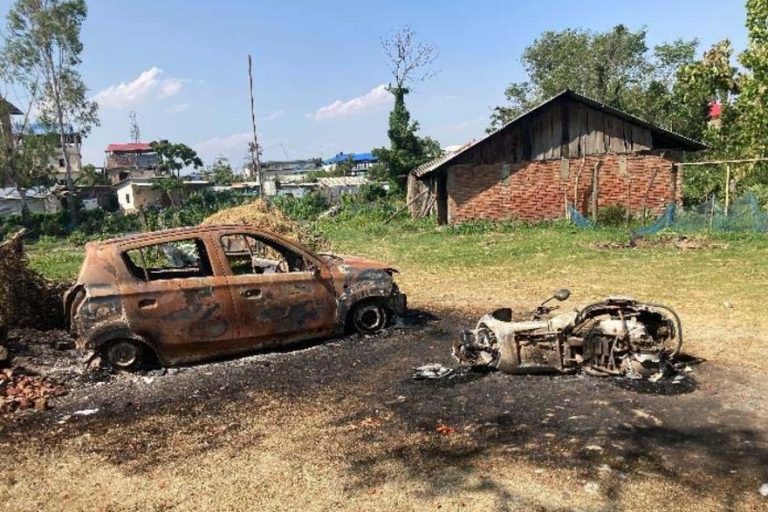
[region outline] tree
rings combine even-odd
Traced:
[[[221,157],[214,161],[214,163],[205,170],[203,174],[206,180],[210,181],[217,185],[227,186],[232,184],[235,180],[234,173],[228,159]]]
[[[203,162],[192,148],[182,143],[172,143],[165,140],[151,142],[150,146],[157,156],[158,160],[157,167],[159,174],[179,178],[181,169],[192,166],[195,170],[203,167]]]
[[[437,51],[434,47],[416,40],[414,31],[408,26],[391,33],[387,38],[382,39],[381,43],[388,60],[394,84],[390,83],[388,90],[394,97],[394,107],[390,114],[388,133],[390,148],[376,148],[373,152],[388,169],[389,177],[393,189],[401,188],[402,178],[415,167],[439,155],[441,150],[435,139],[418,137],[419,123],[411,120],[411,116],[405,105],[405,97],[414,85],[428,79],[434,75],[433,65],[437,57]]]
[[[93,164],[88,164],[83,166],[76,182],[78,185],[87,186],[110,185],[110,181],[104,172],[99,171]]]
[[[41,124],[56,130],[61,148],[66,148],[66,135],[75,127],[84,137],[93,126],[99,125],[97,103],[86,100],[87,90],[78,71],[83,47],[80,36],[81,28],[87,14],[85,0],[17,0],[8,13],[6,38],[3,53],[8,64],[18,69],[20,74],[26,75],[28,81],[38,81],[41,85],[39,106]],[[65,163],[67,188],[71,198],[75,198],[75,191],[71,163],[67,157]],[[70,199],[69,208],[72,221],[77,225],[79,218],[78,202]]]
[[[739,79],[740,93],[737,98],[735,107],[739,115],[734,121],[738,128],[734,141],[744,154],[748,154],[754,157],[768,157],[768,103],[768,0],[747,0],[747,12],[748,48],[740,55],[739,60],[745,70]]]
[[[184,186],[180,173],[182,169],[189,167],[196,169],[203,167],[203,162],[192,148],[182,143],[172,143],[165,140],[151,142],[150,146],[157,155],[157,171],[163,178],[153,180],[153,188],[160,190],[166,194],[172,206],[176,207]]]
[[[651,53],[646,43],[646,29],[632,31],[622,24],[602,34],[580,29],[545,32],[523,51],[522,62],[528,75],[528,80],[510,84],[504,92],[509,103],[493,108],[489,131],[498,128],[547,99],[568,89],[637,115],[649,121],[667,125],[686,125],[687,119],[676,118],[676,108],[672,92],[677,72],[681,67],[693,61],[698,42],[679,39],[673,42],[657,45]]]

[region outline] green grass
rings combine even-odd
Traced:
[[[67,282],[75,280],[78,274],[83,260],[84,250],[82,246],[74,245],[65,239],[56,239],[44,237],[37,241],[26,245],[26,249],[30,267],[39,272],[48,279]]]
[[[701,247],[683,251],[672,243],[636,248],[600,248],[597,244],[628,241],[628,234],[622,229],[582,230],[563,223],[535,226],[510,223],[493,224],[480,222],[456,227],[436,226],[433,221],[401,219],[385,226],[388,211],[373,215],[343,215],[338,218],[319,222],[316,226],[337,253],[355,254],[390,263],[401,271],[398,281],[414,307],[436,311],[458,311],[471,317],[497,307],[531,308],[557,288],[568,287],[574,292],[567,306],[581,304],[613,294],[631,295],[643,300],[664,302],[678,309],[689,333],[687,345],[700,355],[730,364],[744,361],[761,366],[768,360],[768,317],[764,313],[764,290],[768,288],[768,236],[755,234],[696,235]],[[28,246],[30,265],[51,280],[73,280],[81,264],[83,248],[66,242],[43,239]]]

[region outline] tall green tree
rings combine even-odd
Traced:
[[[739,60],[744,69],[739,81],[740,90],[735,107],[739,115],[735,120],[738,127],[735,141],[743,153],[756,157],[768,157],[768,0],[748,0],[746,4],[747,12],[746,26],[748,33],[748,48],[740,55]]]
[[[650,121],[668,125],[674,129],[686,122],[675,117],[676,108],[673,98],[673,89],[677,72],[683,66],[693,61],[698,42],[679,39],[670,43],[661,44],[650,50],[647,45],[647,31],[643,29],[633,31],[621,24],[608,31],[600,33],[581,29],[572,29],[545,32],[523,51],[522,61],[528,76],[527,80],[510,84],[504,93],[508,102],[493,109],[489,131],[500,127],[534,106],[566,89],[570,89],[607,104],[636,114]]]
[[[161,191],[166,194],[172,206],[179,206],[184,184],[180,174],[182,169],[190,167],[197,169],[203,167],[203,162],[192,148],[182,143],[172,143],[165,140],[150,142],[151,148],[155,151],[158,160],[157,167],[158,172],[163,178],[153,180],[153,188]]]
[[[158,159],[157,168],[160,174],[179,178],[181,170],[188,167],[192,167],[196,169],[203,167],[203,163],[195,151],[184,143],[172,143],[166,140],[154,141],[150,143],[151,148],[156,154]]]
[[[440,154],[440,147],[438,142],[428,137],[418,136],[419,123],[411,120],[411,116],[405,104],[405,97],[414,85],[422,82],[434,75],[433,65],[437,57],[437,49],[425,43],[417,41],[415,33],[410,27],[403,27],[382,40],[382,46],[387,57],[394,84],[390,83],[388,90],[394,97],[394,106],[389,116],[388,136],[390,141],[390,148],[377,148],[372,151],[387,168],[391,185],[396,189],[401,189],[405,177],[414,168]]]
[[[216,159],[203,173],[205,179],[212,182],[217,185],[227,186],[232,184],[235,180],[234,172],[228,159],[223,157]]]
[[[74,129],[84,136],[95,126],[99,124],[97,103],[87,100],[87,89],[79,73],[83,47],[80,35],[82,25],[87,15],[85,0],[17,0],[9,9],[3,54],[6,62],[19,70],[19,74],[28,76],[27,80],[40,83],[40,119],[42,124],[56,130],[61,147],[66,148],[67,134]],[[71,162],[65,157],[65,164],[67,188],[71,198],[76,197]],[[72,221],[77,225],[79,218],[78,201],[70,200],[68,204]]]

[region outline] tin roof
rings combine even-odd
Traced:
[[[367,178],[360,176],[345,176],[341,177],[322,177],[317,179],[317,182],[320,187],[326,188],[330,188],[350,186],[360,186],[368,183]]]
[[[149,143],[140,143],[116,143],[108,145],[105,151],[108,152],[146,152],[153,151]]]
[[[324,164],[337,164],[341,163],[346,162],[350,159],[354,162],[377,162],[378,158],[369,152],[365,153],[349,153],[349,154],[341,152],[329,159],[325,160]]]
[[[554,102],[562,98],[568,98],[585,104],[593,108],[620,118],[626,121],[648,129],[652,132],[676,144],[677,148],[663,148],[667,149],[700,150],[708,148],[703,143],[653,124],[634,115],[575,92],[568,89],[545,101],[514,119],[495,131],[478,140],[466,145],[460,150],[453,153],[443,155],[431,161],[421,165],[411,171],[416,177],[421,177],[434,171],[451,161],[459,155],[492,137],[509,127],[520,122]]]

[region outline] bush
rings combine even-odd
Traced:
[[[324,197],[315,192],[312,192],[300,198],[294,197],[290,195],[276,196],[270,200],[270,203],[281,211],[290,218],[294,220],[309,221],[316,219],[319,215],[328,209],[330,205]]]
[[[602,226],[615,227],[623,226],[627,223],[628,215],[627,209],[621,205],[610,205],[598,210],[598,217],[597,215],[598,224]],[[631,215],[629,219],[631,222]]]

